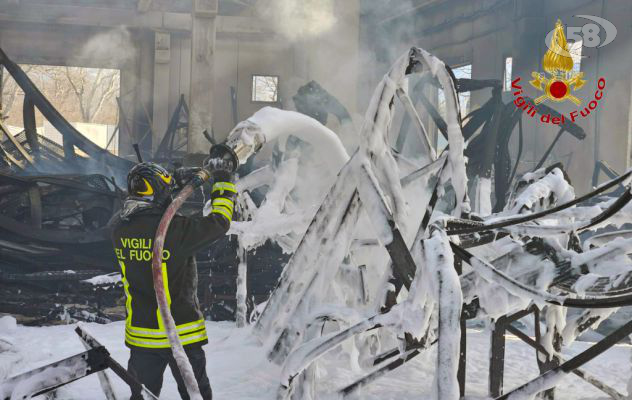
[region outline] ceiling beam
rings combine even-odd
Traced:
[[[191,32],[192,18],[190,13],[161,12],[157,11],[138,12],[128,9],[117,8],[51,5],[46,7],[32,6],[22,4],[0,12],[0,23],[5,22],[14,24],[27,23],[56,25],[72,25],[79,26],[116,28],[122,26],[132,29],[147,29],[171,32],[180,32],[187,33]],[[272,35],[272,31],[266,27],[262,20],[252,17],[230,16],[217,16],[217,32],[221,37],[240,36]],[[139,0],[139,6],[141,1],[152,1],[150,0]]]
[[[132,29],[148,29],[160,31],[190,33],[192,21],[191,14],[185,13],[150,11],[140,13],[129,9],[98,7],[66,6],[51,5],[44,8],[28,6],[23,4],[9,9],[0,11],[0,23],[5,22],[11,25],[26,23],[38,24],[117,28],[121,26]],[[227,38],[235,36],[244,37],[269,37],[274,35],[261,19],[252,17],[225,16],[221,15],[217,17],[217,34],[222,38]]]
[[[140,13],[133,10],[120,8],[96,7],[57,5],[49,5],[45,7],[23,4],[16,6],[0,11],[0,21],[9,22],[91,26],[96,27],[117,27],[124,26],[130,28],[141,28],[174,31],[191,31],[191,14],[182,13],[151,11]]]

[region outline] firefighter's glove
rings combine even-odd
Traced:
[[[180,188],[182,188],[192,180],[197,173],[201,171],[201,168],[197,167],[182,167],[176,169],[173,175],[175,179],[176,185]]]
[[[204,168],[209,171],[214,182],[232,182],[234,173],[240,164],[235,153],[227,146],[223,144],[218,145],[215,145],[211,148],[210,153],[204,164]]]

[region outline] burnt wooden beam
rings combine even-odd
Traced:
[[[504,364],[505,348],[505,328],[507,317],[503,316],[494,321],[494,327],[491,333],[489,372],[488,390],[491,397],[496,397],[502,395],[503,391]]]

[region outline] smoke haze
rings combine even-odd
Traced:
[[[333,0],[305,0],[301,1],[291,0],[268,0],[257,3],[257,13],[272,26],[275,31],[290,40],[297,40],[310,38],[318,36],[332,29],[337,21],[334,11],[334,4]]]
[[[80,58],[87,59],[100,59],[107,55],[113,59],[118,64],[124,64],[134,59],[136,55],[136,49],[133,43],[130,32],[127,28],[121,26],[105,32],[95,35],[88,40],[78,53]]]

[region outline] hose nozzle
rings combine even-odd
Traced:
[[[250,120],[246,120],[239,123],[230,133],[226,140],[225,144],[235,155],[239,163],[243,164],[265,144],[265,136],[262,131],[260,126]]]
[[[207,173],[208,178],[212,178],[216,181],[229,181],[239,166],[239,159],[234,151],[225,144],[218,144],[212,146],[210,150],[209,155],[205,161],[202,169]]]

